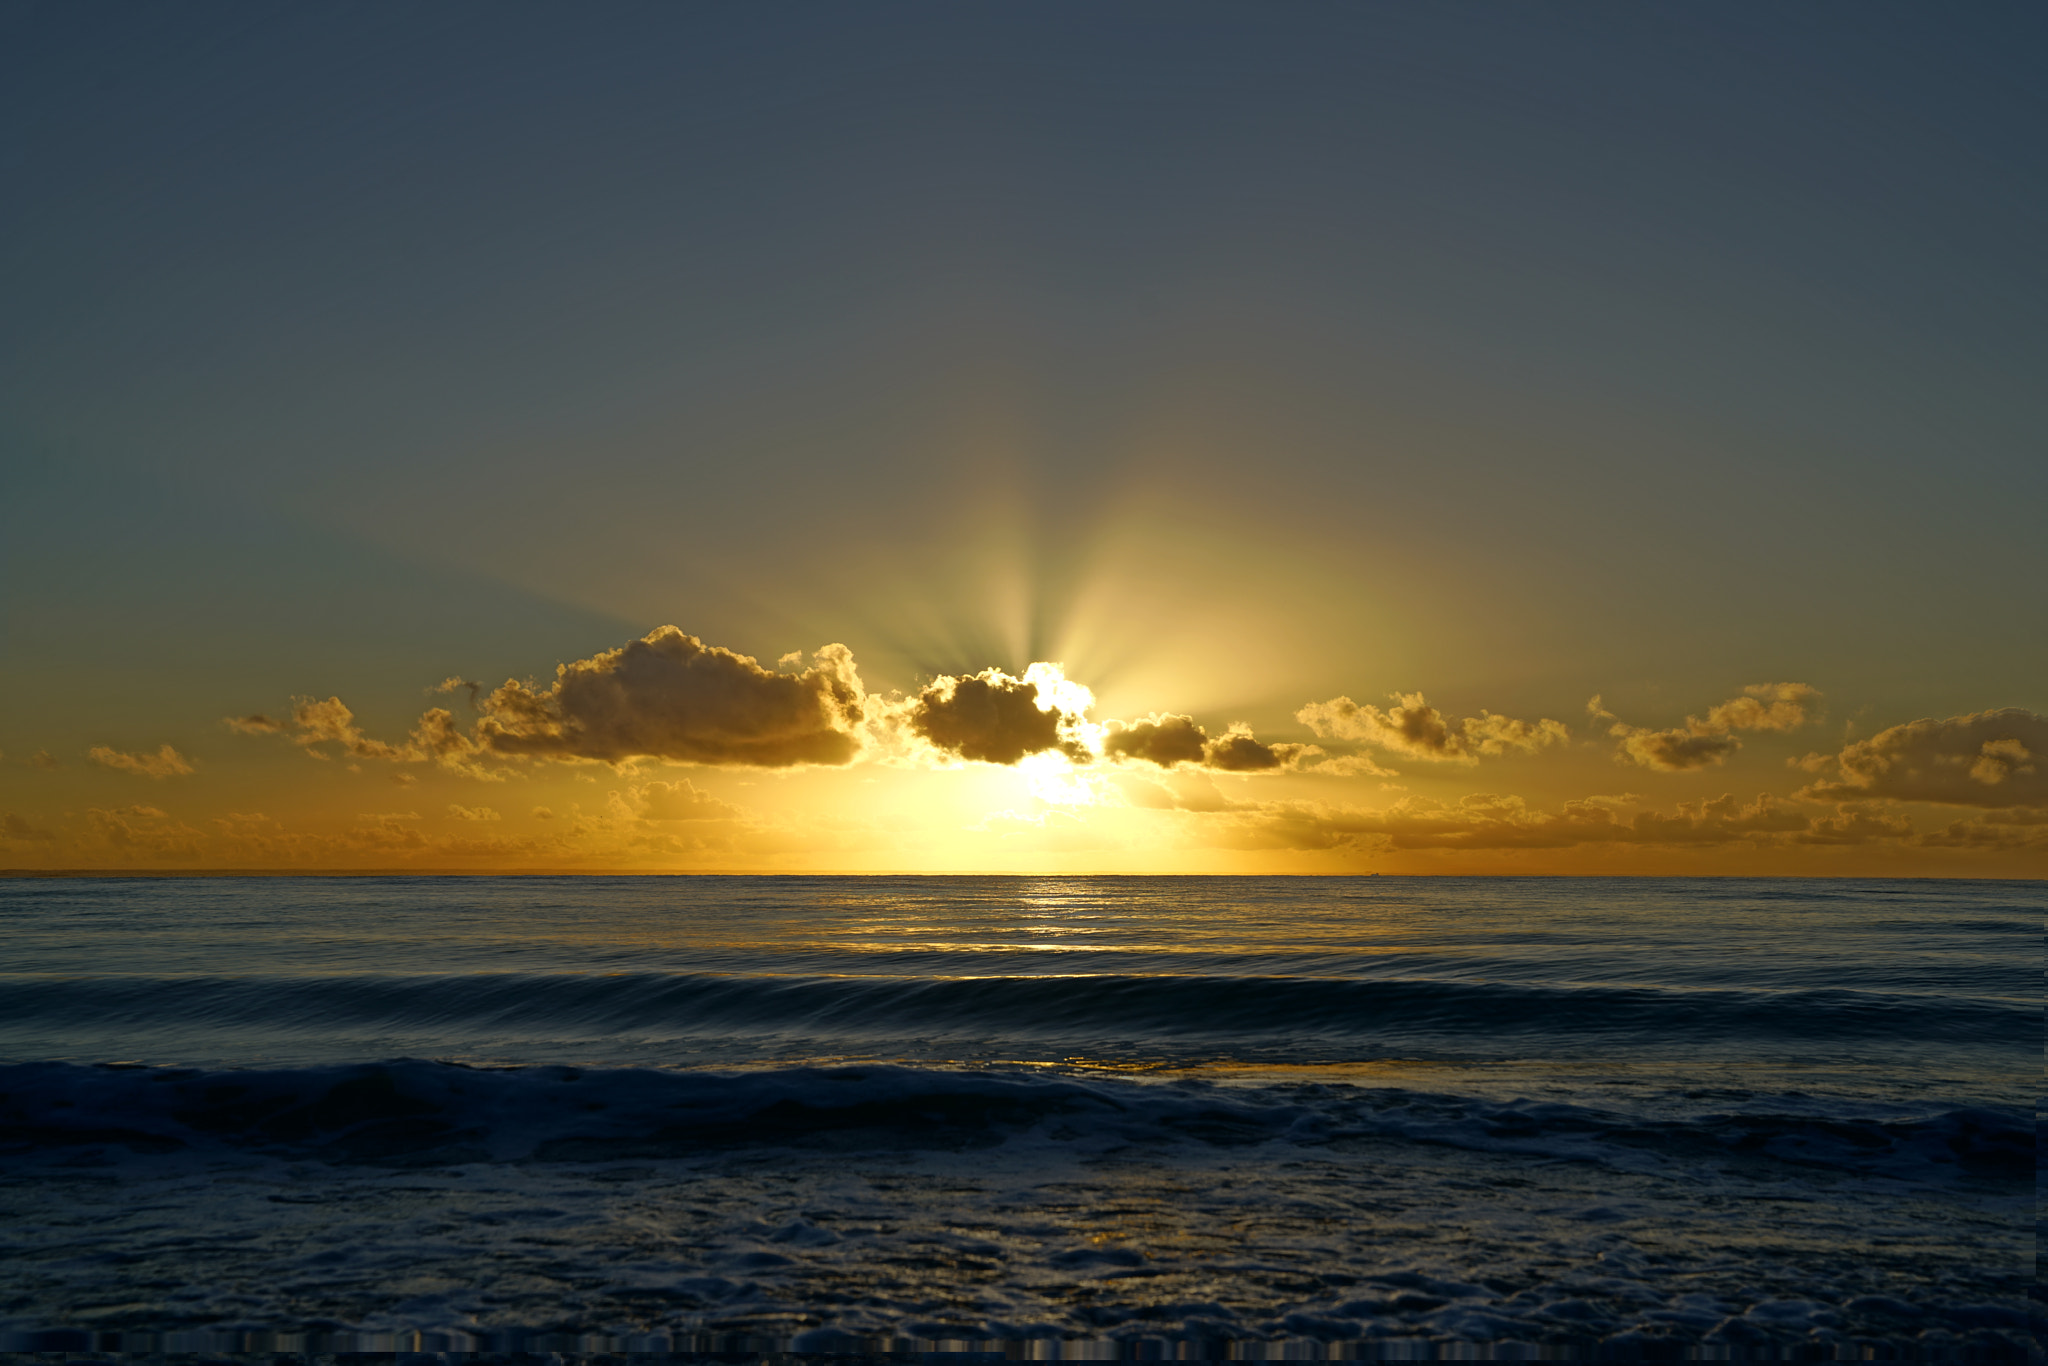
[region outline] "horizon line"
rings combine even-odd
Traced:
[[[0,869],[0,879],[111,879],[156,880],[215,878],[546,878],[569,877],[610,878],[649,877],[786,878],[1149,878],[1319,879],[1364,878],[1527,880],[1607,880],[1848,881],[1871,882],[1919,881],[2046,882],[2040,877],[1989,877],[1939,873],[1874,875],[1818,874],[1413,872],[1271,872],[1267,873],[989,870],[977,872],[910,870],[759,870],[561,869],[539,868],[492,870],[449,868],[289,869],[249,868],[187,869],[124,868]]]

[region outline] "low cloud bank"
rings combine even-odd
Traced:
[[[1362,811],[1300,803],[1276,803],[1236,809],[1236,843],[1246,847],[1329,849],[1351,846],[1399,850],[1557,849],[1589,845],[1710,846],[1735,843],[1829,845],[1905,839],[1913,833],[1909,820],[1882,811],[1850,806],[1819,816],[1782,798],[1761,794],[1746,802],[1732,795],[1677,806],[1674,811],[1630,810],[1631,800],[1599,797],[1566,802],[1554,812],[1532,808],[1518,795],[1474,794],[1451,804],[1413,796],[1380,811]]]

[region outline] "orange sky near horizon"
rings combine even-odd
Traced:
[[[1564,874],[2038,876],[2048,865],[2048,719],[2018,708],[1896,723],[1829,722],[1827,697],[1802,682],[1753,683],[1682,716],[1620,717],[1596,695],[1572,718],[1441,711],[1420,691],[1376,700],[1306,699],[1280,732],[1160,708],[1128,717],[1099,716],[1091,691],[1053,664],[932,679],[912,691],[870,691],[843,645],[766,665],[670,628],[561,668],[548,683],[510,680],[495,689],[452,677],[405,734],[371,735],[341,698],[300,697],[285,708],[224,718],[207,733],[132,751],[97,745],[84,754],[8,756],[11,794],[44,787],[56,800],[5,815],[11,869],[243,869],[250,870]]]

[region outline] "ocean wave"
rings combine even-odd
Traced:
[[[872,1038],[1072,1040],[1086,1047],[1107,1039],[1410,1041],[1475,1038],[1553,1043],[1653,1040],[1668,1045],[1720,1040],[1976,1045],[2034,1037],[2039,1009],[2017,1002],[1841,988],[1792,991],[1687,990],[1431,980],[1131,975],[951,977],[779,976],[641,972],[625,973],[14,979],[0,996],[0,1025],[29,1029],[222,1027],[286,1031],[440,1031],[453,1040],[494,1035],[739,1034]]]
[[[1277,1142],[1310,1149],[1359,1141],[1402,1141],[1638,1167],[1646,1163],[1775,1162],[1909,1180],[2031,1178],[2037,1137],[2030,1115],[1996,1107],[1881,1113],[1808,1097],[1750,1098],[1738,1109],[1653,1118],[1570,1104],[1316,1083],[1231,1087],[1200,1078],[1152,1081],[1006,1070],[886,1066],[709,1072],[551,1067],[481,1069],[443,1062],[402,1060],[349,1066],[227,1071],[41,1063],[0,1067],[0,1151],[22,1157],[95,1149],[143,1157],[242,1151],[359,1165],[444,1166],[476,1162],[582,1163],[683,1158],[744,1148],[962,1149],[1016,1142],[1077,1145],[1194,1144],[1233,1149]]]

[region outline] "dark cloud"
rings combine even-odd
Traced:
[[[1645,768],[1669,772],[1693,770],[1719,764],[1742,746],[1734,731],[1788,731],[1806,724],[1816,711],[1823,694],[1808,685],[1791,682],[1748,685],[1741,696],[1711,707],[1704,718],[1688,716],[1683,727],[1661,730],[1633,726],[1615,719],[1608,733],[1619,740],[1616,758]],[[1602,719],[1613,719],[1597,695],[1588,703],[1588,713]]]
[[[1867,739],[1847,744],[1833,759],[1834,775],[1805,787],[1796,795],[1815,800],[1889,799],[1988,808],[2038,807],[2048,803],[2048,716],[2020,708],[2008,708],[1941,719],[1924,719],[1894,726]]]
[[[46,770],[53,769],[59,766],[59,761],[45,750],[39,750],[29,756],[25,761],[29,766],[39,769]]]
[[[558,667],[555,683],[545,689],[510,680],[482,700],[474,737],[479,748],[500,755],[616,762],[643,757],[698,764],[767,767],[847,764],[860,754],[865,695],[849,651],[842,644],[823,647],[802,672],[780,673],[763,668],[753,658],[712,646],[669,625],[614,650]]]
[[[621,762],[645,757],[698,764],[770,767],[847,763],[859,754],[865,696],[846,647],[830,645],[814,654],[811,667],[793,672],[770,672],[751,659],[665,626],[636,642],[559,667],[550,687],[512,680],[473,702],[482,715],[468,734],[445,707],[424,712],[405,741],[398,745],[366,736],[340,698],[296,698],[289,723],[258,714],[226,721],[243,733],[286,734],[315,758],[330,758],[328,748],[349,758],[402,763],[432,763],[476,778],[501,779],[507,771],[485,766],[492,756]],[[431,691],[472,690],[469,681],[451,677]]]
[[[96,746],[88,751],[88,757],[95,763],[108,768],[158,779],[187,775],[195,771],[192,762],[167,743],[154,753],[126,753],[104,746]]]
[[[1229,772],[1270,772],[1297,765],[1303,758],[1322,752],[1317,747],[1290,743],[1269,744],[1258,741],[1245,725],[1233,725],[1223,735],[1212,737],[1189,716],[1156,713],[1142,720],[1130,722],[1110,721],[1105,727],[1102,745],[1104,755],[1113,760],[1140,760],[1164,767],[1186,764]]]
[[[1107,725],[1103,742],[1104,755],[1113,759],[1136,759],[1167,767],[1182,763],[1198,765],[1204,762],[1208,738],[1205,731],[1188,716],[1155,714],[1143,720],[1128,722],[1110,721]]]
[[[1267,744],[1256,740],[1248,728],[1234,724],[1224,735],[1212,738],[1205,747],[1205,761],[1208,767],[1227,772],[1270,772],[1294,766],[1305,757],[1322,753],[1317,747],[1292,743]]]
[[[1453,720],[1428,703],[1421,692],[1391,695],[1397,705],[1384,710],[1372,704],[1360,704],[1345,696],[1306,705],[1295,716],[1320,738],[1360,742],[1417,759],[1471,764],[1483,757],[1500,757],[1515,753],[1530,754],[1567,741],[1570,733],[1562,723],[1548,719],[1529,722],[1484,711],[1479,716]]]
[[[994,668],[966,677],[941,677],[920,691],[907,712],[910,729],[939,751],[971,760],[1008,765],[1036,753],[1057,749],[1077,761],[1086,762],[1089,752],[1073,737],[1072,728],[1082,720],[1079,711],[1061,711],[1051,679],[1040,672],[1048,666],[1034,665],[1021,680]]]

